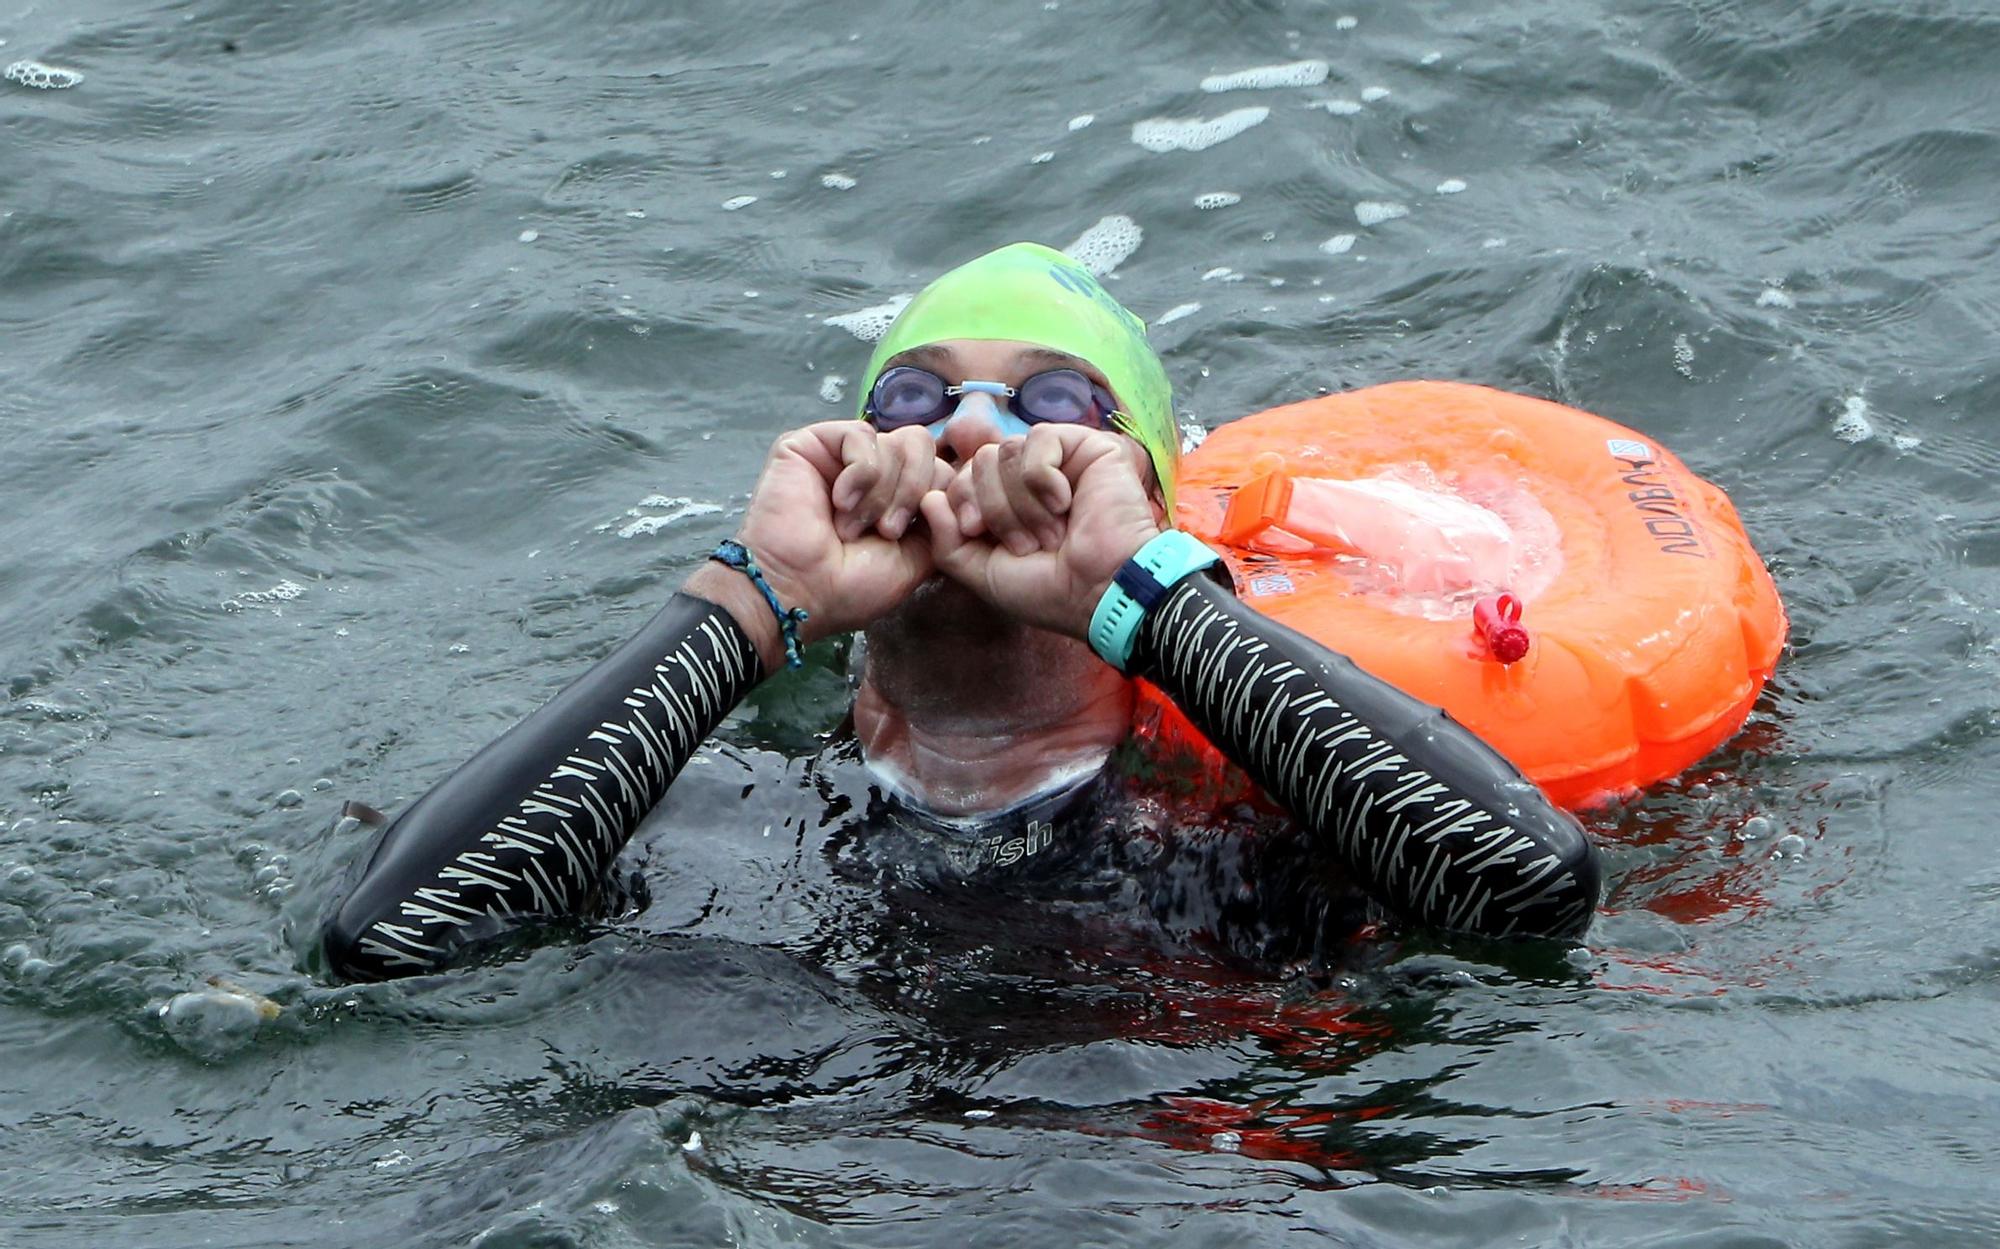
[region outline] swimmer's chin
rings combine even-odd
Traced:
[[[921,617],[930,628],[956,624],[962,627],[979,626],[982,631],[990,631],[995,618],[1002,615],[965,586],[941,573],[933,573],[913,590],[895,614],[906,618]]]

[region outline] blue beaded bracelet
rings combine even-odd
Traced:
[[[783,640],[787,666],[791,668],[803,667],[803,661],[797,630],[798,624],[809,619],[809,612],[802,608],[785,609],[746,546],[732,539],[722,541],[708,558],[743,573],[762,594],[777,619]]]

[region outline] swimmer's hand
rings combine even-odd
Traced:
[[[1091,613],[1119,567],[1163,528],[1164,513],[1153,498],[1148,457],[1137,442],[1116,433],[1050,423],[1033,426],[1026,436],[984,446],[954,475],[946,488],[924,496],[922,507],[937,568],[1015,618],[1081,639],[1087,637]]]
[[[880,433],[864,422],[849,419],[824,422],[782,434],[772,447],[736,536],[751,552],[784,606],[804,608],[810,616],[798,629],[802,643],[861,628],[895,608],[933,571],[930,539],[916,524],[921,498],[950,482],[952,467],[937,457],[935,439],[921,426]],[[726,607],[756,642],[768,673],[784,663],[782,642],[773,613],[744,574],[711,562],[691,575],[683,588],[689,593]]]

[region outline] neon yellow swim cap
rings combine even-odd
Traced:
[[[1102,373],[1120,407],[1119,429],[1142,444],[1152,461],[1170,516],[1180,441],[1172,410],[1171,389],[1163,365],[1146,340],[1144,323],[1109,295],[1090,270],[1063,253],[1036,243],[1009,244],[947,272],[921,291],[900,314],[874,350],[861,389],[862,406],[887,360],[912,348],[950,339],[1017,341],[1058,351],[1086,360]]]

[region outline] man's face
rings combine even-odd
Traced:
[[[871,661],[970,644],[1002,650],[1024,644],[1023,632],[1036,632],[992,609],[964,587],[935,573],[896,610],[869,630]],[[954,339],[921,346],[889,358],[883,369],[906,365],[928,370],[952,386],[968,381],[996,382],[1016,389],[1029,378],[1052,369],[1072,369],[1109,391],[1101,371],[1080,358],[1031,344],[999,340]],[[982,448],[1021,434],[1011,431],[991,396],[971,394],[935,428],[938,456],[955,467],[965,465]]]

